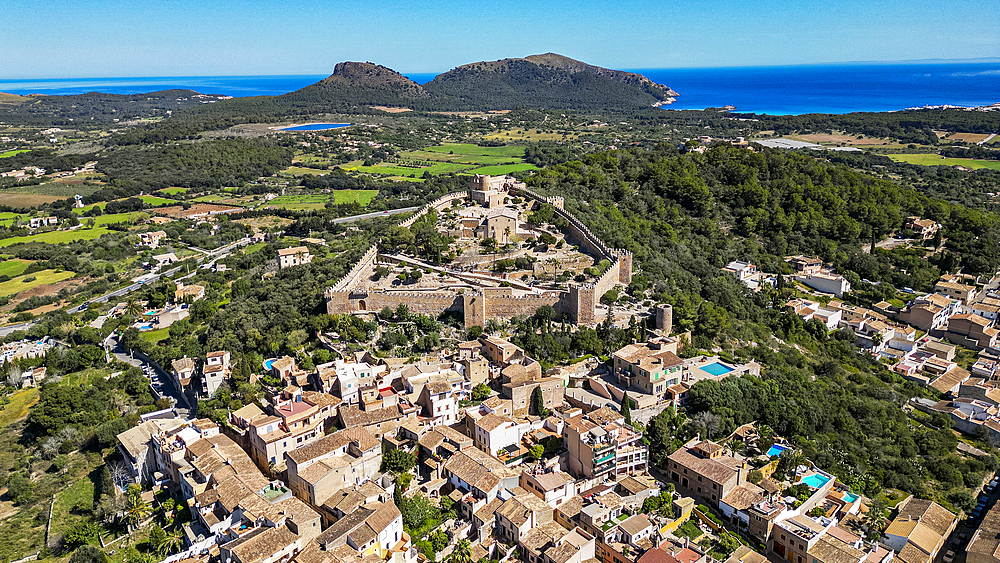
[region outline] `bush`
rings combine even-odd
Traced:
[[[17,504],[25,504],[31,500],[33,492],[33,485],[30,479],[21,473],[13,473],[8,477],[6,485],[8,489],[8,496]]]

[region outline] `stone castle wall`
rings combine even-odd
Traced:
[[[469,191],[463,191],[461,192],[454,192],[441,197],[429,203],[416,212],[414,215],[398,224],[399,227],[409,228],[421,217],[432,208],[438,211],[446,207],[450,206],[452,201],[456,199],[463,199],[468,197]]]
[[[373,274],[380,255],[376,245],[369,248],[349,273],[325,292],[328,314],[347,314],[360,311],[378,311],[385,307],[395,308],[401,304],[406,304],[411,312],[436,316],[445,311],[457,311],[463,313],[466,327],[483,326],[491,319],[509,319],[519,315],[530,315],[543,305],[552,305],[558,314],[566,315],[576,324],[591,324],[597,321],[595,310],[601,296],[618,283],[631,283],[632,254],[627,251],[609,248],[574,216],[563,209],[562,197],[545,197],[519,186],[511,190],[538,201],[553,204],[556,213],[568,221],[569,239],[585,251],[611,261],[611,267],[594,283],[572,287],[567,291],[551,291],[535,295],[513,296],[510,288],[489,288],[466,290],[461,293],[453,290],[396,292],[370,289],[367,282]],[[431,209],[440,210],[451,205],[454,200],[467,198],[468,192],[464,191],[445,195],[427,204],[411,217],[400,223],[400,227],[408,228]]]

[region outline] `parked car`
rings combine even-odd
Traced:
[[[943,563],[952,563],[954,560],[956,553],[952,550],[948,550],[945,554],[943,558]]]

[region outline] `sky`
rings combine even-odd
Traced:
[[[677,2],[582,0],[428,0],[413,2],[391,0],[289,1],[185,0],[0,0],[0,11],[7,23],[0,27],[0,79],[41,78],[329,74],[340,60],[370,61],[407,73],[443,72],[465,63],[554,52],[600,66],[623,69],[728,67],[935,59],[1000,58],[1000,0],[890,0],[797,0],[690,0]]]

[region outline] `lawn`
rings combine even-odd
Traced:
[[[141,337],[145,340],[149,342],[154,344],[166,339],[169,338],[169,328],[165,328],[161,329],[153,330],[149,331],[145,331],[141,333]]]
[[[20,217],[22,222],[23,223],[27,222],[31,215],[24,215],[15,213],[7,212],[0,212],[0,224],[7,227],[11,226],[16,218]]]
[[[228,196],[226,196],[215,194],[208,194],[188,201],[206,203],[214,203],[222,201],[228,198]]]
[[[50,269],[37,272],[32,274],[19,276],[11,279],[5,282],[0,282],[0,297],[12,295],[38,286],[51,284],[71,278],[77,275],[73,272],[69,271],[56,272],[58,271]],[[35,278],[28,282],[30,278]]]
[[[0,158],[5,158],[14,156],[21,153],[30,152],[30,149],[15,149],[17,150],[12,150],[0,153]]]
[[[936,154],[892,154],[888,156],[894,161],[926,166],[935,166],[939,165],[952,166],[961,166],[972,169],[979,169],[986,168],[1000,171],[1000,161],[950,158],[944,158]]]
[[[0,412],[0,431],[27,414],[29,408],[37,402],[39,398],[39,392],[37,388],[29,388],[18,392],[10,396],[10,401]]]
[[[5,259],[0,262],[0,275],[4,275],[10,277],[20,276],[33,261],[18,259]]]
[[[525,146],[517,146],[485,147],[472,144],[443,144],[445,145],[427,147],[423,150],[432,152],[448,154],[474,155],[516,157],[524,157]]]
[[[464,174],[501,175],[530,170],[538,170],[538,167],[532,164],[524,163],[519,164],[488,166],[465,171]]]

